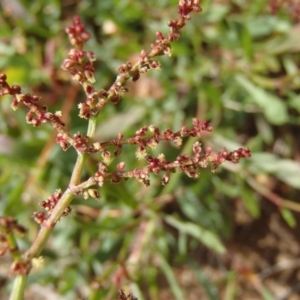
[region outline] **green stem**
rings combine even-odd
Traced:
[[[68,206],[71,202],[74,196],[69,190],[66,190],[57,204],[53,210],[49,218],[44,223],[30,249],[23,255],[26,260],[30,260],[34,257],[37,257],[40,253],[44,247],[55,225],[61,217],[64,211]],[[79,153],[77,159],[76,163],[73,170],[72,176],[70,182],[70,186],[76,186],[80,181],[81,175],[83,167],[85,156]]]
[[[96,117],[93,117],[89,119],[88,127],[87,131],[87,135],[89,138],[93,138],[95,134],[96,126]]]
[[[14,261],[17,261],[21,259],[21,254],[18,246],[13,232],[10,232],[6,234],[6,238],[9,245],[9,250],[12,256]]]
[[[33,257],[38,257],[45,246],[52,232],[55,225],[61,217],[64,211],[69,205],[74,197],[74,196],[67,188],[60,200],[55,207],[52,212],[48,219],[43,223],[41,228],[35,240],[32,244],[30,248],[24,253],[23,258],[24,261],[31,261]],[[26,280],[28,275],[19,275],[15,279],[11,296],[9,300],[19,300],[23,299],[24,289],[25,291]],[[74,167],[70,181],[69,186],[77,186],[80,182],[83,167],[85,158],[85,154],[78,153],[77,160]]]
[[[25,289],[27,277],[27,275],[18,275],[15,279],[13,289],[11,294],[9,300],[23,300],[23,296]]]
[[[24,259],[30,260],[34,257],[36,257],[40,254],[46,243],[55,225],[61,217],[64,211],[69,205],[74,197],[74,196],[67,188],[60,200],[55,207],[52,212],[50,216],[40,230],[35,240],[30,248],[24,255]],[[86,155],[78,152],[77,160],[73,169],[72,175],[70,181],[69,186],[74,186],[79,185]],[[93,118],[89,120],[87,134],[90,138],[94,136],[96,125],[96,120],[97,119]]]

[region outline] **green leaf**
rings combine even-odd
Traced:
[[[278,178],[289,185],[295,188],[300,188],[300,164],[292,160],[286,159],[278,159],[276,166],[276,177]]]
[[[168,224],[172,226],[181,232],[189,235],[200,241],[202,243],[211,249],[219,253],[224,253],[225,249],[222,243],[216,234],[196,224],[189,222],[184,222],[179,220],[172,216],[165,216],[165,220]]]
[[[251,60],[253,57],[253,46],[252,39],[247,28],[244,25],[242,30],[241,37],[241,41],[242,47],[243,47],[248,59]]]
[[[279,158],[276,155],[268,153],[262,152],[264,153],[253,153],[249,161],[251,164],[250,168],[251,172],[255,173],[259,173],[263,172],[268,173],[272,173],[276,171],[276,165]]]
[[[300,113],[300,96],[295,94],[290,91],[289,94],[290,94],[289,101],[289,106],[295,109]]]
[[[110,238],[109,239],[106,235],[106,239],[104,239],[101,248],[95,254],[95,258],[100,261],[103,262],[107,261],[109,259],[118,253],[118,252],[121,248],[123,240],[123,237],[110,236]]]
[[[170,285],[172,291],[174,295],[176,300],[180,300],[185,299],[185,297],[181,288],[177,281],[171,266],[168,263],[162,255],[159,256],[160,260],[160,266],[168,281]]]
[[[235,271],[232,271],[228,272],[227,276],[226,293],[224,299],[228,300],[232,300],[236,299],[237,288],[236,287],[237,275]]]
[[[132,296],[133,294],[135,298],[136,297],[139,300],[145,300],[145,296],[143,291],[139,285],[137,283],[133,282],[130,285],[130,289],[132,292]],[[103,298],[99,298],[97,299],[101,299]]]
[[[262,287],[261,291],[261,295],[263,300],[275,300],[275,298],[266,288]]]
[[[297,26],[290,27],[290,28],[282,23],[282,27],[286,27],[287,34],[285,35],[279,35],[275,38],[271,39],[264,44],[264,48],[268,55],[277,55],[282,54],[286,52],[294,52],[296,53],[300,51],[299,31],[299,27]]]
[[[245,206],[250,213],[253,217],[258,217],[260,214],[260,210],[258,202],[256,196],[255,198],[255,193],[251,190],[250,190],[245,187],[243,187],[242,190],[242,200]]]
[[[297,222],[296,221],[291,211],[287,209],[283,208],[284,209],[280,209],[282,210],[280,211],[283,218],[289,226],[293,228],[294,227],[295,227]]]
[[[245,23],[251,36],[255,38],[261,38],[266,36],[270,34],[274,31],[276,24],[279,20],[273,16],[269,16],[263,15],[265,16],[258,16],[254,18],[253,18]]]
[[[273,154],[265,153],[254,153],[249,160],[251,164],[249,167],[249,170],[254,173],[261,173],[263,172],[273,174],[279,179],[289,185],[295,188],[300,188],[300,164],[292,160],[286,159],[281,159],[277,156]]]
[[[212,300],[219,299],[219,295],[218,290],[216,286],[210,279],[204,271],[199,268],[197,262],[194,260],[189,260],[189,264],[193,269],[197,276],[202,286],[205,290],[207,294],[208,298],[208,299]]]
[[[263,89],[255,85],[249,80],[245,76],[238,74],[235,78],[238,84],[248,92],[251,97],[252,102],[258,105],[262,109],[265,116],[267,120],[271,123],[275,125],[281,125],[288,122],[289,119],[286,106],[282,100],[278,97],[272,94],[267,92]]]
[[[205,16],[206,21],[209,22],[218,22],[222,20],[230,10],[230,6],[228,5],[221,5],[217,4],[219,5],[211,5],[210,9],[209,9],[207,14]]]
[[[246,55],[249,60],[252,59],[253,55],[253,47],[252,38],[247,27],[245,26],[244,26],[243,22],[233,22],[234,27],[236,32],[237,32],[238,38],[243,49]]]

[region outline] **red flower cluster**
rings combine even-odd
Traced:
[[[54,194],[50,196],[45,200],[40,203],[40,206],[45,209],[48,213],[48,214],[52,214],[51,213],[57,204],[60,199],[62,195],[62,193],[60,189],[57,189]],[[47,213],[39,211],[33,213],[33,217],[37,223],[42,224],[48,219]],[[71,212],[71,208],[69,205],[64,211],[62,216],[66,216]]]
[[[143,127],[135,132],[134,136],[125,139],[121,133],[116,139],[102,142],[90,142],[90,137],[78,133],[71,135],[66,129],[61,119],[61,112],[51,113],[47,107],[39,103],[40,97],[33,95],[21,93],[21,88],[16,85],[10,86],[6,80],[6,75],[0,73],[0,96],[8,94],[13,96],[12,108],[16,110],[21,103],[29,108],[26,118],[27,122],[35,126],[45,123],[51,124],[57,131],[56,141],[65,152],[71,145],[79,153],[90,153],[101,152],[101,158],[98,164],[98,170],[91,178],[79,185],[69,187],[70,192],[77,195],[81,195],[85,198],[91,196],[96,199],[100,197],[98,191],[89,187],[94,185],[103,186],[106,180],[116,183],[129,178],[133,178],[148,186],[150,182],[150,174],[161,174],[161,182],[163,186],[169,182],[170,174],[179,170],[192,178],[198,178],[201,168],[205,168],[210,165],[213,172],[226,160],[236,163],[242,158],[250,156],[250,150],[241,148],[230,153],[224,148],[218,153],[213,154],[210,147],[203,148],[199,141],[194,143],[192,155],[181,154],[173,161],[168,161],[163,153],[155,157],[148,153],[162,142],[170,142],[179,148],[182,143],[182,139],[186,137],[201,137],[202,132],[212,132],[212,126],[206,121],[201,122],[194,118],[191,129],[184,125],[178,132],[167,129],[161,132],[159,128],[153,125]],[[69,53],[61,66],[71,74],[72,78],[83,86],[86,96],[85,101],[79,104],[79,114],[81,118],[89,119],[97,116],[103,107],[110,102],[116,105],[127,91],[125,84],[130,79],[137,82],[141,74],[153,69],[160,69],[160,63],[153,59],[161,55],[171,55],[171,43],[179,38],[181,30],[189,19],[191,12],[200,12],[199,0],[180,0],[178,8],[179,18],[169,21],[168,25],[170,29],[169,33],[165,35],[160,32],[156,32],[156,41],[152,44],[149,54],[145,50],[141,51],[138,61],[134,64],[128,61],[117,69],[118,73],[116,80],[107,90],[97,90],[94,86],[94,74],[95,70],[93,64],[95,60],[94,53],[84,50],[84,46],[90,37],[79,17],[75,17],[71,26],[65,29],[74,48]],[[123,145],[133,145],[137,148],[135,153],[137,158],[145,163],[143,167],[126,171],[125,164],[122,160],[113,171],[109,171],[111,161],[122,154]],[[54,194],[40,204],[50,215],[62,196],[61,191],[57,190]],[[35,212],[34,217],[37,222],[42,224],[49,216],[43,212]],[[67,215],[70,211],[70,207],[67,207],[62,215]]]
[[[71,191],[76,194],[80,193],[80,189],[87,191],[89,187],[95,185],[103,186],[105,181],[109,180],[113,183],[118,183],[123,180],[133,178],[147,186],[150,186],[150,174],[152,173],[157,175],[162,173],[161,184],[163,185],[167,184],[170,178],[170,174],[180,171],[192,178],[198,178],[201,169],[211,166],[212,171],[217,170],[220,165],[226,161],[230,161],[237,164],[241,158],[247,158],[251,156],[249,149],[245,148],[240,148],[229,153],[224,147],[219,153],[213,153],[211,147],[203,148],[199,141],[195,142],[192,155],[183,154],[178,156],[175,161],[168,161],[162,153],[155,158],[146,151],[156,147],[160,141],[173,142],[178,148],[181,144],[182,137],[200,137],[203,131],[212,132],[212,127],[207,121],[201,122],[195,118],[191,129],[184,125],[179,131],[175,132],[169,129],[162,132],[155,126],[143,127],[136,132],[134,137],[126,139],[120,133],[117,139],[97,144],[97,148],[102,154],[102,161],[98,163],[98,170],[95,175]],[[125,162],[120,162],[115,171],[109,171],[109,166],[112,159],[112,155],[116,156],[120,155],[124,144],[135,145],[137,146],[136,154],[137,158],[146,162],[144,167],[128,170],[125,169]],[[112,153],[107,149],[112,145],[118,148]],[[99,194],[98,196],[93,198],[99,198]]]
[[[76,16],[73,19],[73,25],[72,25],[66,29],[66,33],[68,34],[71,44],[75,46],[76,48],[80,49],[83,47],[84,43],[88,41],[90,37],[90,35],[85,29],[84,23],[83,25],[81,22],[80,17]]]

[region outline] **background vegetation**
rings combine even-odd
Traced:
[[[176,174],[166,187],[159,186],[159,181],[153,178],[151,187],[146,188],[132,180],[116,186],[106,185],[101,192],[102,197],[99,201],[75,199],[72,214],[59,223],[43,254],[45,265],[31,275],[27,297],[31,299],[116,299],[120,287],[132,293],[139,299],[289,299],[300,290],[300,286],[297,282],[300,248],[298,235],[300,172],[300,153],[299,126],[300,122],[299,73],[300,28],[295,10],[298,6],[297,1],[282,1],[278,10],[273,11],[276,1],[219,0],[201,1],[203,12],[195,16],[183,30],[181,39],[173,45],[173,57],[162,59],[162,71],[145,75],[136,83],[128,85],[129,93],[117,106],[108,105],[99,117],[98,137],[103,140],[116,136],[118,132],[130,135],[144,125],[154,124],[162,128],[177,130],[184,124],[190,124],[193,117],[210,121],[214,128],[212,133],[201,138],[203,143],[219,150],[224,146],[232,151],[242,145],[250,148],[253,156],[237,165],[227,164],[214,175],[208,170],[203,172],[197,181]],[[93,36],[87,45],[97,56],[97,87],[109,87],[116,76],[116,69],[123,61],[134,60],[142,48],[148,50],[157,30],[167,32],[167,21],[176,16],[177,0],[132,1],[128,0],[94,1],[31,1],[3,1],[0,18],[0,69],[7,74],[10,83],[17,83],[26,90],[42,96],[43,100],[53,111],[61,109],[72,132],[85,131],[86,123],[77,117],[77,105],[84,96],[80,87],[72,83],[67,73],[61,70],[60,66],[70,47],[64,30],[75,14],[80,15]],[[9,99],[1,99],[0,122],[0,214],[13,216],[28,229],[28,234],[19,240],[21,249],[27,249],[37,232],[39,226],[30,218],[33,212],[39,210],[39,203],[60,187],[66,186],[74,164],[75,154],[73,150],[63,152],[55,143],[54,135],[48,125],[35,128],[26,124],[24,110],[11,111]],[[10,257],[3,257],[0,266],[1,297],[5,298],[10,287],[8,273]],[[177,149],[167,145],[156,151],[166,153],[167,157],[174,158],[179,154]],[[129,147],[125,162],[133,168],[139,165]],[[86,177],[93,173],[97,155],[86,162]],[[194,140],[187,140],[182,153],[188,153]]]

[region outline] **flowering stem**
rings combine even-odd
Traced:
[[[40,230],[35,240],[29,250],[23,255],[26,260],[30,260],[34,257],[38,256],[41,252],[45,245],[56,223],[58,222],[64,211],[69,205],[74,197],[74,195],[67,189],[62,196],[60,200],[55,207],[49,217],[42,225],[43,226]],[[86,155],[78,152],[77,160],[74,167],[70,181],[69,186],[74,186],[79,185]],[[96,119],[92,117],[89,121],[88,126],[87,135],[92,138],[94,136],[96,125]]]
[[[146,149],[153,149],[162,141],[173,142],[177,148],[181,146],[182,138],[191,137],[200,137],[203,130],[209,132],[213,129],[208,122],[194,119],[192,130],[184,126],[177,132],[167,129],[162,132],[155,125],[143,126],[132,138],[124,139],[121,133],[116,139],[104,142],[91,143],[95,135],[97,116],[106,103],[116,104],[127,90],[125,84],[130,79],[137,81],[142,74],[152,69],[160,69],[160,64],[152,58],[163,55],[171,55],[171,43],[179,39],[179,32],[185,26],[185,22],[190,19],[190,12],[200,12],[199,0],[179,0],[179,19],[171,20],[168,24],[170,31],[165,37],[161,32],[156,32],[156,40],[151,46],[150,52],[141,51],[138,62],[132,65],[129,61],[118,68],[118,76],[110,89],[97,91],[94,87],[94,64],[95,58],[93,52],[83,50],[84,43],[91,37],[78,17],[74,17],[74,23],[66,30],[73,46],[63,64],[63,69],[67,70],[72,75],[73,79],[82,85],[86,95],[86,101],[79,104],[79,117],[88,120],[87,135],[83,135],[79,132],[72,136],[67,130],[60,111],[53,113],[48,111],[47,107],[39,103],[40,97],[29,94],[22,94],[20,86],[14,85],[10,86],[7,82],[5,74],[0,74],[0,95],[13,95],[12,108],[16,109],[21,104],[30,108],[25,120],[35,127],[45,123],[51,124],[58,133],[56,141],[65,152],[71,145],[77,152],[77,158],[70,178],[69,185],[62,194],[60,189],[40,204],[47,212],[34,212],[34,218],[42,226],[31,246],[22,256],[19,252],[14,255],[16,277],[11,295],[10,300],[18,300],[23,298],[27,278],[30,272],[33,258],[38,257],[44,248],[54,228],[61,218],[72,210],[69,206],[75,195],[90,196],[98,199],[98,189],[87,189],[93,185],[103,186],[104,182],[109,180],[114,183],[133,178],[146,185],[150,185],[150,173],[156,174],[163,173],[161,183],[166,186],[163,190],[163,194],[168,194],[175,186],[176,178],[181,171],[191,178],[198,178],[199,168],[205,168],[210,164],[214,170],[226,160],[237,163],[240,158],[251,156],[249,150],[241,148],[230,153],[224,148],[220,153],[212,154],[212,150],[209,146],[204,149],[199,141],[193,144],[191,138],[183,150],[183,154],[178,156],[175,161],[169,162],[162,153],[156,158],[147,153]],[[129,275],[135,275],[143,253],[156,231],[156,219],[153,216],[140,224],[132,250],[126,262]],[[111,172],[108,167],[111,161],[111,153],[109,147],[113,146],[117,149],[112,153],[116,157],[120,155],[124,144],[137,146],[136,157],[146,161],[146,166],[131,170],[127,170],[123,161],[118,164],[116,170]],[[99,152],[103,155],[98,165],[98,171],[85,182],[81,182],[81,178],[85,160],[89,154]],[[171,184],[166,185],[169,181],[170,173],[176,173]],[[187,155],[188,149],[192,149],[192,156]],[[109,293],[115,290],[113,285]],[[14,250],[14,239],[11,243]],[[156,206],[162,206],[163,202]],[[119,278],[123,277],[121,272]]]
[[[24,254],[24,258],[27,260],[33,259],[31,258],[38,256],[44,247],[55,225],[59,220],[67,206],[68,206],[74,197],[74,195],[68,190],[66,190],[59,201],[56,206],[53,210],[50,216],[42,225],[43,226],[40,230],[37,237],[33,243],[30,249]],[[70,182],[70,185],[77,185],[80,179],[84,161],[84,155],[79,154],[77,158],[76,164],[75,164]]]
[[[74,197],[74,195],[67,189],[64,193],[49,217],[44,223],[43,221],[42,227],[39,232],[35,240],[31,246],[24,254],[23,259],[26,261],[31,261],[32,258],[39,256],[49,238],[56,223],[58,222],[64,211],[68,206]],[[27,275],[20,275],[15,278],[13,289],[10,300],[19,300],[23,299],[23,295],[26,283]],[[82,171],[85,157],[86,156],[79,153],[75,164],[70,182],[70,186],[73,185],[77,185],[80,181]]]
[[[23,257],[25,261],[31,261],[32,258],[36,257],[40,254],[48,240],[56,223],[58,222],[62,215],[64,211],[69,205],[74,197],[74,195],[67,189],[62,196],[60,200],[55,207],[47,220],[43,222],[42,227],[39,232],[35,240],[32,245],[25,253]],[[10,300],[19,300],[23,299],[23,295],[25,288],[26,283],[27,275],[18,275],[15,280]],[[70,186],[74,186],[79,184],[86,155],[78,152],[77,160],[74,167],[70,181]],[[88,129],[88,133],[89,137],[93,137],[95,131],[95,127],[96,123],[95,119],[91,119],[89,123]]]
[[[172,191],[174,192],[178,179],[181,175],[181,173],[180,172],[176,172],[170,178],[170,180],[167,185],[164,186],[161,192],[161,195],[165,195],[171,193]],[[184,153],[188,153],[191,151],[194,140],[191,138],[189,138],[181,152],[182,154]]]

